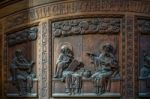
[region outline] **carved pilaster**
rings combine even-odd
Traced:
[[[50,95],[49,92],[49,83],[50,85],[49,78],[49,71],[50,73],[49,68],[50,68],[49,61],[49,57],[50,59],[49,55],[50,51],[49,53],[49,26],[48,28],[49,24],[48,21],[43,21],[45,22],[41,22],[40,24],[40,28],[41,32],[40,30],[41,34],[40,32],[41,39],[40,37],[41,42],[40,40],[40,45],[39,45],[41,49],[39,49],[40,52],[39,57],[40,55],[39,59],[41,59],[39,64],[40,64],[41,67],[39,67],[40,71],[39,69],[40,73],[40,86],[39,95],[40,93],[39,98],[42,99],[48,99]]]
[[[133,45],[134,33],[133,29],[134,25],[134,16],[130,15],[127,15],[126,18],[126,46],[127,44],[126,49],[126,69],[125,67],[126,73],[125,72],[126,77],[125,81],[126,85],[125,89],[126,91],[126,98],[124,99],[133,99],[134,95],[134,74],[133,70],[134,66],[133,61],[134,57],[133,59],[134,52]]]

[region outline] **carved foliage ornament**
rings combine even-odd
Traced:
[[[56,22],[53,23],[52,26],[53,35],[56,37],[65,36],[75,35],[79,35],[93,33],[118,33],[120,30],[120,19],[116,18],[89,18],[85,19],[80,19],[68,20]]]
[[[150,33],[150,20],[139,20],[138,23],[138,28],[141,33]]]
[[[37,37],[38,28],[36,27],[31,27],[33,28],[23,30],[23,31],[18,32],[14,34],[11,34],[7,36],[8,44],[10,46],[11,46],[24,42],[29,40],[32,41],[36,39]]]

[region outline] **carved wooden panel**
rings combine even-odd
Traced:
[[[118,97],[118,99],[121,95],[121,79],[120,72],[121,68],[120,59],[121,56],[119,55],[120,51],[119,49],[121,44],[119,39],[120,35],[120,27],[121,19],[119,18],[87,18],[83,19],[77,19],[67,20],[55,22],[52,23],[52,35],[53,33],[52,51],[53,55],[52,56],[52,97],[68,97],[72,96],[83,97],[90,97],[88,96],[95,97]],[[99,74],[102,75],[103,66],[110,67],[105,65],[104,65],[106,61],[105,60],[104,64],[100,62],[101,58],[98,57],[102,57],[105,52],[105,47],[108,48],[109,55],[111,52],[111,57],[107,61],[110,59],[114,60],[114,65],[116,69],[114,70],[116,74],[110,76],[104,77],[106,80],[102,79],[103,77],[104,76],[98,76]],[[106,88],[102,88],[101,85],[102,84],[103,87],[106,86]],[[110,73],[103,71],[107,74],[109,74]],[[100,82],[102,83],[97,83],[97,82],[101,81]],[[98,58],[98,60],[95,59]]]
[[[6,91],[7,89],[6,96],[9,97],[37,97],[38,95],[37,89],[38,81],[36,71],[37,73],[36,55],[36,41],[38,30],[38,28],[36,27],[31,27],[33,28],[28,28],[14,33],[8,34],[6,35],[7,49],[7,63],[5,69],[6,75],[6,79],[7,85],[5,89]]]
[[[142,97],[150,97],[150,66],[149,68],[150,64],[149,62],[150,62],[149,58],[150,56],[150,43],[149,45],[150,39],[150,34],[149,36],[150,30],[150,20],[144,19],[140,19],[142,20],[138,20],[138,29],[140,34],[139,37],[140,35],[139,44],[139,96]]]

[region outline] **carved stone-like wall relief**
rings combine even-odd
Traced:
[[[37,85],[38,83],[36,75],[36,55],[35,50],[36,48],[35,43],[36,45],[36,40],[38,29],[37,27],[33,27],[31,28],[25,29],[21,31],[11,34],[7,34],[6,39],[7,37],[7,42],[8,46],[7,51],[7,66],[6,70],[7,74],[7,97],[37,97]]]
[[[53,42],[53,54],[52,61],[53,59],[52,72],[53,77],[52,80],[53,84],[52,85],[52,91],[53,89],[52,95],[53,97],[76,96],[99,96],[99,97],[103,96],[112,97],[112,96],[116,97],[120,97],[120,84],[120,75],[119,70],[120,72],[119,64],[119,60],[118,41],[118,34],[120,30],[120,19],[118,18],[89,18],[85,19],[78,19],[61,21],[52,23],[52,33],[54,37]],[[117,86],[117,88],[114,87]]]

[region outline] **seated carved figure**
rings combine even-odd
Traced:
[[[110,87],[110,81],[111,77],[117,74],[118,72],[118,67],[116,59],[114,55],[113,54],[113,47],[109,44],[105,44],[104,46],[103,44],[102,51],[99,55],[98,55],[87,53],[89,57],[90,56],[92,61],[96,67],[96,69],[95,73],[91,76],[94,86],[96,89],[96,94],[101,94],[107,91],[109,91]]]
[[[64,83],[65,81],[65,85],[66,89],[65,92],[70,94],[70,95],[74,93],[80,93],[81,91],[81,82],[82,78],[80,74],[77,73],[78,70],[82,67],[83,67],[83,64],[80,62],[79,62],[75,59],[74,58],[72,50],[66,45],[63,45],[61,48],[61,50],[58,58],[56,63],[55,74],[54,78],[61,78]]]
[[[58,78],[62,78],[62,74],[64,70],[68,68],[68,67],[72,61],[74,59],[73,54],[71,50],[72,49],[67,48],[69,47],[65,45],[64,44],[61,48],[59,57],[58,58],[56,64],[55,72],[55,76],[53,77]]]
[[[21,50],[16,50],[15,55],[10,66],[10,73],[11,71],[13,85],[15,85],[19,93],[19,95],[25,95],[29,93],[31,93],[31,92],[33,85],[33,79],[35,76],[35,75],[32,70],[34,64],[33,60],[32,62],[27,62],[29,61],[25,58],[24,57]]]

